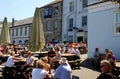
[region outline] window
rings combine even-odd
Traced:
[[[115,22],[115,33],[120,33],[120,12],[118,12],[116,13]]]
[[[18,28],[16,28],[16,36],[18,36]]]
[[[27,27],[25,27],[25,35],[27,35]]]
[[[20,29],[20,35],[22,35],[22,26]]]
[[[48,8],[45,8],[44,13],[44,15],[48,15]]]
[[[73,36],[71,34],[68,38],[69,43],[70,42],[73,42]]]
[[[52,16],[52,7],[50,6],[44,9],[44,18],[51,18]]]
[[[70,2],[70,8],[69,6],[70,10],[68,11],[73,12],[74,10],[74,2]]]
[[[28,44],[28,40],[25,40],[24,43],[26,46]]]
[[[82,27],[87,26],[87,16],[82,16]]]
[[[69,29],[72,29],[73,27],[73,18],[69,19]]]
[[[15,44],[15,41],[13,41],[13,44]]]
[[[23,41],[19,40],[19,44],[22,44],[22,42]]]
[[[12,36],[14,36],[14,29],[12,29]]]
[[[54,9],[54,14],[58,14],[59,10],[58,6],[57,5]]]
[[[87,7],[88,1],[89,0],[83,0],[83,8]]]
[[[50,25],[50,21],[48,21],[47,24],[47,30],[50,30],[51,29]]]
[[[58,20],[55,20],[54,23],[54,28],[57,29],[58,27],[58,22],[59,24]]]

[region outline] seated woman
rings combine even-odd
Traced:
[[[37,63],[38,66],[32,70],[32,79],[46,79],[44,78],[49,79],[49,75],[45,69],[44,70],[45,66],[45,63],[41,60],[40,59]]]
[[[106,58],[108,59],[106,60],[111,60],[115,62],[117,61],[115,56],[113,54],[112,50],[109,50],[109,52]]]
[[[47,71],[51,70],[50,69],[50,64],[48,64],[48,58],[47,57],[43,57],[42,60],[45,64],[44,70],[45,69]]]
[[[33,67],[34,59],[32,55],[32,52],[31,51],[27,51],[27,55],[26,62],[25,64],[21,66],[20,71],[26,78],[30,78],[30,73]],[[26,73],[25,74],[25,72],[26,72]]]
[[[32,58],[32,53],[33,52],[29,51],[27,53],[26,63],[23,65],[22,65],[21,69],[27,69],[25,68],[29,67],[33,66],[34,60],[33,56]]]

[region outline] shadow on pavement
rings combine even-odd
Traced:
[[[86,67],[84,68],[92,69],[92,70],[100,72],[99,66],[92,65],[92,63],[90,59],[85,59],[85,60],[81,62],[81,67]]]

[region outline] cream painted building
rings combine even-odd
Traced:
[[[26,19],[25,19],[17,21],[13,20],[12,23],[11,27],[10,28],[10,32],[11,44],[27,44],[28,42],[30,29],[32,25],[32,19],[34,18],[28,18]]]

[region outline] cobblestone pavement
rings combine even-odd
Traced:
[[[95,66],[91,65],[91,63],[89,59],[87,59],[87,54],[82,54],[81,56],[82,62],[81,60],[81,65],[80,69],[76,69],[72,71],[72,75],[76,75],[75,76],[79,77],[79,79],[96,79],[96,78],[100,73],[99,68],[98,70]]]

